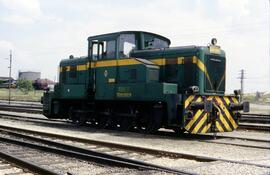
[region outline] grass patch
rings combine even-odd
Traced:
[[[250,106],[250,113],[261,114],[266,114],[270,115],[270,105],[266,105],[258,104],[251,103]]]
[[[39,102],[41,98],[42,95],[43,97],[43,90],[37,90],[31,91],[27,94],[25,94],[21,91],[18,89],[11,89],[11,100],[14,101],[32,101]],[[1,88],[0,91],[0,99],[3,100],[8,100],[9,92],[9,90],[4,88]]]
[[[245,100],[251,102],[249,103],[259,104],[266,105],[270,105],[270,93],[248,93],[250,94],[245,94],[243,98]]]

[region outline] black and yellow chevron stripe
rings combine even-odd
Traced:
[[[211,115],[202,109],[193,110],[189,109],[190,104],[193,102],[202,102],[202,97],[198,95],[191,95],[185,100],[184,107],[186,112],[191,111],[193,115],[191,117],[187,118],[185,122],[185,126],[184,126],[187,131],[194,134],[199,133],[223,132],[227,132],[235,130],[238,126],[237,121],[233,118],[234,114],[234,112],[229,110],[229,104],[232,103],[238,103],[238,100],[233,96],[206,96],[207,100],[211,100],[216,110],[216,112],[211,114]]]

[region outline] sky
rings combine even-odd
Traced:
[[[226,90],[229,94],[235,89],[240,89],[240,80],[238,79],[241,69],[245,69],[244,92],[270,91],[270,70],[269,11],[270,9],[268,0],[175,0],[102,0],[0,0],[0,76],[8,76],[8,71],[9,61],[3,58],[9,57],[9,50],[12,50],[13,59],[12,68],[12,76],[16,78],[19,70],[24,71],[41,71],[42,78],[57,79],[57,72],[59,63],[61,59],[66,58],[70,55],[83,56],[87,55],[87,37],[100,34],[128,30],[140,30],[147,31],[159,34],[169,38],[172,42],[171,46],[177,46],[196,45],[205,46],[210,43],[211,38],[217,38],[218,44],[226,52],[227,64]]]

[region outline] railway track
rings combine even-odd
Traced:
[[[7,132],[12,135],[19,137],[36,141],[42,139],[42,142],[49,143],[53,142],[54,146],[59,146],[59,143],[63,143],[72,141],[73,144],[85,145],[86,143],[88,149],[102,150],[102,152],[107,151],[111,153],[117,150],[118,153],[121,149],[121,155],[125,157],[132,157],[131,154],[138,154],[136,153],[144,154],[148,154],[152,156],[157,156],[173,158],[178,158],[190,160],[194,160],[200,162],[213,162],[218,161],[232,163],[240,164],[249,165],[267,168],[270,168],[269,166],[262,164],[251,163],[244,161],[238,161],[226,159],[195,155],[191,154],[171,152],[169,151],[159,150],[141,147],[126,145],[95,140],[85,139],[74,137],[66,136],[55,134],[43,132],[34,131],[30,130],[14,128],[12,127],[0,126],[0,131]],[[270,141],[263,141],[269,145]],[[58,140],[56,142],[51,140]],[[265,149],[270,149],[266,147]],[[77,150],[80,148],[76,148]]]
[[[19,150],[21,149],[16,147],[25,147],[30,148],[32,152],[33,149],[41,151],[41,153],[47,152],[64,156],[69,157],[80,159],[86,161],[109,166],[115,166],[147,171],[153,171],[170,173],[175,174],[192,174],[194,173],[183,172],[185,171],[165,167],[145,162],[131,159],[111,154],[95,151],[96,150],[85,149],[77,146],[65,144],[65,140],[57,141],[59,142],[54,141],[51,137],[46,139],[41,137],[36,132],[35,135],[24,132],[23,134],[18,132],[13,132],[17,129],[13,128],[9,128],[13,130],[5,129],[1,128],[0,130],[1,134],[0,139],[0,148],[6,147],[13,148],[13,147],[9,145],[17,145],[9,152],[14,152],[14,150]],[[27,151],[23,151],[23,157],[28,153]],[[33,152],[29,154],[31,156],[39,153]],[[65,161],[60,163],[62,164],[68,163]],[[24,148],[20,150],[25,150]],[[54,170],[53,172],[58,172]]]
[[[7,111],[18,112],[33,113],[38,114],[42,114],[42,106],[36,105],[14,105],[0,104],[0,110]]]
[[[250,138],[243,137],[245,138],[232,136],[216,135],[214,136],[210,134],[193,135],[186,133],[184,133],[181,135],[180,136],[176,134],[170,130],[162,130],[155,133],[153,134],[159,136],[164,136],[170,138],[188,138],[200,140],[206,142],[203,140],[211,140],[215,138],[222,139],[235,139],[248,141],[261,142],[265,142],[270,143],[270,140],[266,140]],[[24,121],[29,122],[33,122],[44,123],[49,125],[53,123],[54,126],[64,124],[72,127],[77,128],[77,127],[73,125],[68,125],[73,122],[69,121],[56,119],[51,119],[35,117],[27,117],[22,115],[14,114],[0,113],[0,117],[2,118],[6,118],[14,120]],[[232,144],[230,145],[241,146],[252,147],[256,148],[260,148],[264,149],[265,147],[253,146],[244,145],[238,144]],[[270,147],[266,147],[268,149]],[[228,143],[227,143],[225,144],[230,144]]]
[[[49,175],[79,174],[74,170],[76,169],[89,169],[93,167],[97,169],[101,167],[100,165],[96,164],[89,164],[89,161],[85,162],[81,160],[84,158],[78,159],[73,158],[75,157],[70,157],[76,155],[71,150],[66,156],[63,149],[51,148],[47,146],[23,141],[20,139],[9,138],[1,133],[0,140],[0,148],[6,151],[1,151],[1,156],[8,160],[14,164],[19,165],[22,167],[30,168],[34,174]],[[86,173],[82,170],[81,170],[82,174],[87,174],[91,173],[91,170]],[[102,164],[103,168],[101,169],[110,169]],[[116,168],[111,168],[112,171]]]
[[[43,122],[41,121],[46,122],[54,122],[69,123],[73,123],[69,121],[68,120],[56,119],[50,119],[38,117],[33,117],[21,115],[15,114],[1,113],[0,111],[0,118],[6,118],[14,120],[32,121]]]
[[[239,129],[255,130],[264,131],[270,131],[270,115],[264,114],[254,114],[250,113],[252,114],[242,114],[242,117],[240,118]]]
[[[192,161],[201,162],[206,165],[201,166],[207,166],[207,164],[215,164],[215,162],[223,162],[230,163],[239,164],[247,166],[256,166],[262,168],[270,168],[270,167],[263,164],[251,163],[244,161],[239,161],[224,159],[217,159],[212,157],[196,155],[190,154],[178,153],[168,151],[152,149],[127,145],[123,145],[119,144],[79,138],[73,137],[54,134],[50,133],[33,131],[28,129],[22,129],[10,127],[2,126],[0,125],[1,130],[5,130],[19,133],[20,134],[24,134],[36,137],[37,136],[51,141],[52,140],[62,143],[66,141],[70,142],[76,146],[87,145],[90,147],[90,151],[93,148],[102,152],[114,153],[116,150],[116,155],[131,158],[137,160],[136,155],[147,155],[145,161],[149,160],[161,158],[179,159],[183,159],[187,161]],[[180,139],[189,140],[191,139],[195,141],[204,142],[212,144],[219,144],[246,147],[262,149],[270,149],[269,146],[270,140],[268,139],[264,140],[260,139],[225,136],[219,135],[216,136],[216,139],[213,139],[213,135],[197,135],[183,134]],[[32,118],[20,116],[19,119],[12,113],[12,119],[25,120],[31,122],[40,122],[44,126],[50,126],[57,124],[63,129],[67,128],[71,129],[76,130],[77,126],[71,125],[64,121],[55,120],[51,120],[32,117]],[[156,133],[156,135],[164,137],[164,139],[179,139],[179,136],[176,135],[171,132],[161,132]],[[241,140],[246,143],[237,143],[236,140]],[[94,129],[87,127],[83,128],[89,130],[89,132]],[[257,145],[257,143],[264,143],[263,145],[261,144]],[[252,141],[251,145],[247,144]],[[231,140],[230,142],[227,140]]]
[[[270,124],[270,115],[262,114],[242,114],[241,120],[239,120],[243,123],[257,123]]]
[[[68,124],[72,124],[72,122],[68,120],[51,119],[36,117],[27,117],[23,115],[13,114],[1,113],[0,111],[0,118],[6,118],[14,120],[19,120],[29,122],[34,122],[51,124],[52,122],[54,125]],[[177,135],[176,135],[169,130],[164,130],[166,131],[161,130],[163,131],[159,131],[154,135],[170,137],[174,137],[178,138],[180,137],[184,138],[191,137],[194,139],[200,139],[198,140],[209,139],[207,140],[214,138],[213,135],[191,135],[187,133],[183,133],[181,136]],[[244,138],[232,136],[230,136],[216,135],[215,138],[226,139],[238,139],[248,141],[263,142],[263,140],[259,139]],[[243,145],[242,146],[250,147],[259,148],[259,146],[253,146]],[[269,125],[262,129],[264,129],[267,131],[269,131]],[[234,144],[236,143],[230,145],[241,146],[241,145],[242,144]],[[77,126],[71,125],[69,125],[75,127]],[[253,127],[250,129],[254,129],[254,125]],[[260,130],[263,128],[259,128]],[[227,143],[225,144],[229,144],[231,143]]]

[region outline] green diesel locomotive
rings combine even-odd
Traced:
[[[123,130],[137,129],[143,132],[153,132],[161,128],[168,128],[180,132],[187,131],[191,133],[209,133],[233,131],[237,128],[241,110],[249,111],[249,102],[239,103],[238,94],[232,95],[225,95],[225,89],[226,63],[225,52],[216,45],[216,40],[212,38],[212,43],[207,46],[194,46],[170,47],[170,39],[153,33],[138,31],[125,31],[88,37],[88,56],[76,58],[72,56],[60,62],[59,73],[59,81],[52,90],[45,91],[42,99],[44,115],[49,118],[56,118],[69,119],[79,125],[86,123],[103,128],[108,127]]]

